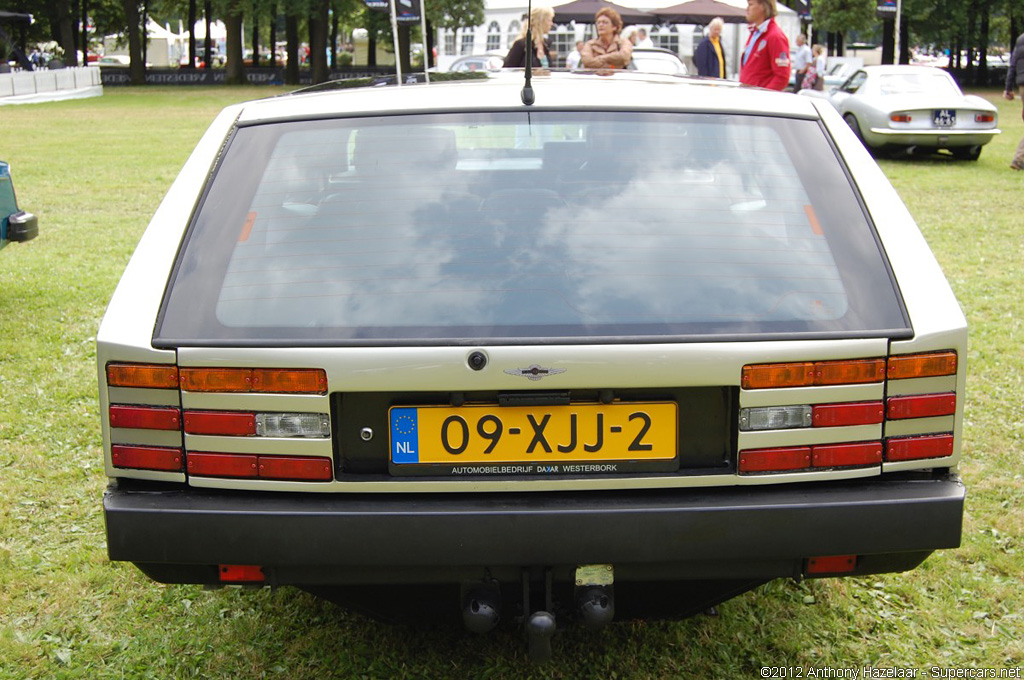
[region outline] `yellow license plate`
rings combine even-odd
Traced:
[[[443,464],[452,465],[491,463],[607,461],[662,461],[675,459],[677,451],[677,405],[673,402],[581,404],[568,405],[499,407],[492,405],[471,405],[459,407],[394,407],[389,410],[391,459],[395,465],[420,464]]]

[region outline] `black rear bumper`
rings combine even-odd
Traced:
[[[615,565],[616,577],[632,575],[641,579],[749,577],[771,578],[793,574],[795,565],[812,556],[859,554],[864,565],[857,573],[909,569],[931,551],[959,546],[965,490],[959,479],[875,480],[823,484],[620,492],[426,495],[361,495],[246,493],[183,488],[171,491],[108,489],[104,500],[109,558],[137,563],[158,580],[189,582],[216,581],[213,564],[264,565],[269,580],[281,583],[363,583],[435,581],[465,578],[477,571],[536,566]]]

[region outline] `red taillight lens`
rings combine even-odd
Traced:
[[[259,477],[268,479],[291,480],[324,481],[332,479],[333,473],[330,459],[322,458],[259,456]]]
[[[250,436],[256,434],[256,418],[254,413],[218,411],[186,411],[184,415],[184,431],[189,434],[238,436]]]
[[[183,471],[183,456],[180,448],[119,445],[114,444],[111,449],[111,459],[114,467],[158,471]]]
[[[175,366],[144,364],[112,364],[107,364],[107,383],[109,387],[157,388],[162,389],[177,389],[179,385],[178,368]]]
[[[829,427],[848,426],[866,424],[875,424],[883,422],[885,411],[883,403],[880,401],[862,402],[812,405],[812,423],[814,427]]]
[[[887,373],[887,379],[902,379],[943,376],[956,374],[957,368],[957,353],[952,351],[900,356],[893,356],[888,360]]]
[[[886,443],[886,461],[899,461],[947,457],[953,455],[953,447],[954,439],[952,434],[940,434],[936,435],[919,436],[889,439]]]
[[[995,116],[992,114],[975,114],[975,123],[991,123],[995,121]]]
[[[221,477],[248,478],[258,478],[258,465],[257,456],[253,455],[189,452],[187,459],[187,468],[189,473],[195,475]]]
[[[887,398],[887,418],[894,419],[922,418],[927,417],[953,415],[956,409],[956,393],[943,393],[941,394],[915,395],[893,397]]]
[[[262,567],[253,565],[219,565],[218,570],[220,581],[237,583],[248,582],[264,582],[265,576]]]
[[[903,123],[907,123],[911,122],[912,118],[911,114],[901,113],[890,114],[890,119],[892,122]]]
[[[109,407],[109,422],[111,427],[162,430],[179,430],[181,425],[181,415],[179,409],[171,407],[152,407],[114,404]]]
[[[758,449],[741,451],[739,458],[739,472],[763,472],[797,470],[811,467],[811,447],[788,447],[790,448]]]
[[[828,445],[817,445],[812,448],[812,466],[817,467],[835,467],[873,465],[881,464],[882,458],[882,442],[861,442],[855,443]]]
[[[856,568],[856,555],[839,555],[837,556],[830,556],[812,557],[807,560],[806,574],[822,574],[845,573],[851,572]]]
[[[295,481],[329,481],[333,478],[332,459],[322,457],[259,456],[248,454],[238,454],[203,452],[189,452],[187,456],[189,473],[194,475],[218,477],[253,478]]]

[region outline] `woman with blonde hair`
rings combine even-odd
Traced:
[[[581,53],[583,67],[592,69],[613,68],[625,68],[631,62],[633,46],[629,40],[621,36],[623,22],[618,12],[605,6],[595,14],[595,25],[597,32],[597,37],[586,42]]]
[[[523,68],[527,66],[526,39],[527,28],[529,28],[534,45],[534,53],[531,66],[542,68],[551,68],[553,56],[546,40],[546,36],[552,27],[555,12],[551,7],[533,7],[530,14],[529,21],[523,24],[519,38],[514,42],[505,58],[503,66],[507,68]]]

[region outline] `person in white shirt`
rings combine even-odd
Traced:
[[[653,48],[654,46],[652,40],[648,36],[646,30],[643,28],[639,28],[636,32],[636,39],[635,47],[643,49],[648,48]]]
[[[792,57],[792,67],[795,73],[795,91],[799,91],[802,86],[802,82],[813,59],[811,49],[806,43],[806,36],[802,33],[797,35],[796,40],[796,48],[793,52]]]
[[[566,68],[570,70],[579,70],[581,59],[581,52],[585,41],[577,41],[575,48],[572,52],[570,52],[566,59]]]

